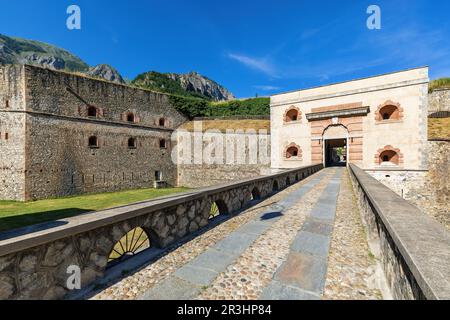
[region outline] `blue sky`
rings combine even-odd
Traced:
[[[367,1],[363,0],[322,1],[228,0],[167,0],[163,1],[143,0],[118,1],[50,0],[33,1],[29,0],[13,1],[0,0],[0,33],[42,41],[62,47],[74,53],[91,65],[108,62],[130,80],[140,73],[151,70],[182,73],[195,70],[219,82],[239,97],[250,97],[256,94],[264,95],[352,79],[429,64],[431,78],[450,76],[450,1],[412,0]],[[71,4],[80,5],[82,15],[82,30],[69,31],[66,27],[66,9]],[[372,4],[380,5],[382,15],[382,30],[370,30],[366,28],[367,7]]]

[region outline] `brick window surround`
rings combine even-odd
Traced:
[[[295,107],[296,106],[292,106],[288,109],[287,109],[284,115],[284,124],[293,123],[297,123],[301,122],[302,114],[302,113],[299,108]]]
[[[138,123],[140,122],[140,118],[139,117],[136,113],[137,112],[131,111],[127,111],[121,114],[121,120],[126,122],[133,123]]]
[[[285,147],[283,157],[287,160],[302,160],[302,150],[300,146],[294,143],[291,143]]]
[[[379,149],[375,155],[375,163],[376,165],[380,165],[385,162],[388,162],[399,166],[403,165],[404,161],[404,157],[399,148],[394,148],[394,147],[390,145],[388,145],[381,149]]]
[[[400,121],[403,119],[404,115],[404,110],[399,103],[394,102],[390,100],[389,100],[379,106],[378,107],[375,113],[375,119],[377,122],[394,121]]]

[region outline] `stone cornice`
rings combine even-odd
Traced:
[[[417,85],[425,84],[429,83],[429,78],[423,78],[421,79],[407,81],[379,86],[365,88],[334,93],[331,94],[313,95],[302,98],[296,98],[287,100],[277,103],[271,104],[270,107],[276,107],[291,104],[301,103],[340,97],[358,94],[368,93],[373,92],[391,89]],[[297,92],[300,94],[301,90]]]
[[[306,114],[306,118],[310,121],[322,120],[327,119],[338,117],[360,116],[365,116],[370,112],[370,108],[368,107],[363,107],[359,108],[348,109],[329,111],[325,112],[313,113]]]

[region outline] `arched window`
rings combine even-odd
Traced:
[[[135,116],[134,113],[130,112],[131,113],[128,113],[126,118],[128,122],[133,122],[134,124],[135,120]]]
[[[137,143],[135,138],[129,138],[128,141],[128,148],[131,149],[136,149],[137,147]]]
[[[89,136],[88,144],[90,148],[97,148],[98,146],[98,138],[95,136],[91,136],[90,138]]]
[[[285,114],[284,121],[286,123],[299,121],[301,117],[301,114],[298,108],[294,107],[290,108],[292,109],[287,110]]]
[[[380,115],[381,114],[383,120],[399,120],[399,109],[395,106],[391,105],[383,107],[380,111]]]
[[[295,160],[301,159],[301,152],[302,154],[300,147],[294,143],[292,143],[286,147],[285,152],[285,158],[288,159],[297,159]]]
[[[97,109],[97,108],[93,106],[89,106],[88,109],[88,117],[97,117],[98,114]]]
[[[159,126],[161,127],[165,127],[166,123],[166,120],[164,118],[160,118],[159,121]]]
[[[375,154],[376,160],[375,161],[377,165],[381,165],[390,164],[401,166],[404,164],[404,156],[400,149],[395,148],[390,145],[388,145],[383,148],[378,150],[376,156]]]
[[[159,144],[160,144],[160,148],[162,149],[166,149],[167,147],[167,141],[164,139],[160,139]]]
[[[383,122],[383,121],[396,120],[401,120],[403,117],[403,110],[400,105],[399,103],[396,103],[392,101],[386,101],[385,103],[379,106],[376,113],[375,112],[376,121]]]
[[[298,157],[298,148],[296,147],[291,147],[287,150],[286,155],[287,158]]]
[[[391,150],[386,150],[380,154],[380,162],[383,163],[392,163],[396,165],[400,164],[399,163],[399,156],[395,151]]]

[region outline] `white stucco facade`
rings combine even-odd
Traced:
[[[324,145],[327,139],[345,139],[347,146],[347,158],[349,162],[356,163],[364,169],[427,170],[427,127],[428,87],[429,79],[427,66],[414,69],[314,88],[275,95],[271,97],[272,168],[276,169],[291,168],[316,163],[325,162],[326,158]],[[299,149],[297,154],[295,148]]]

